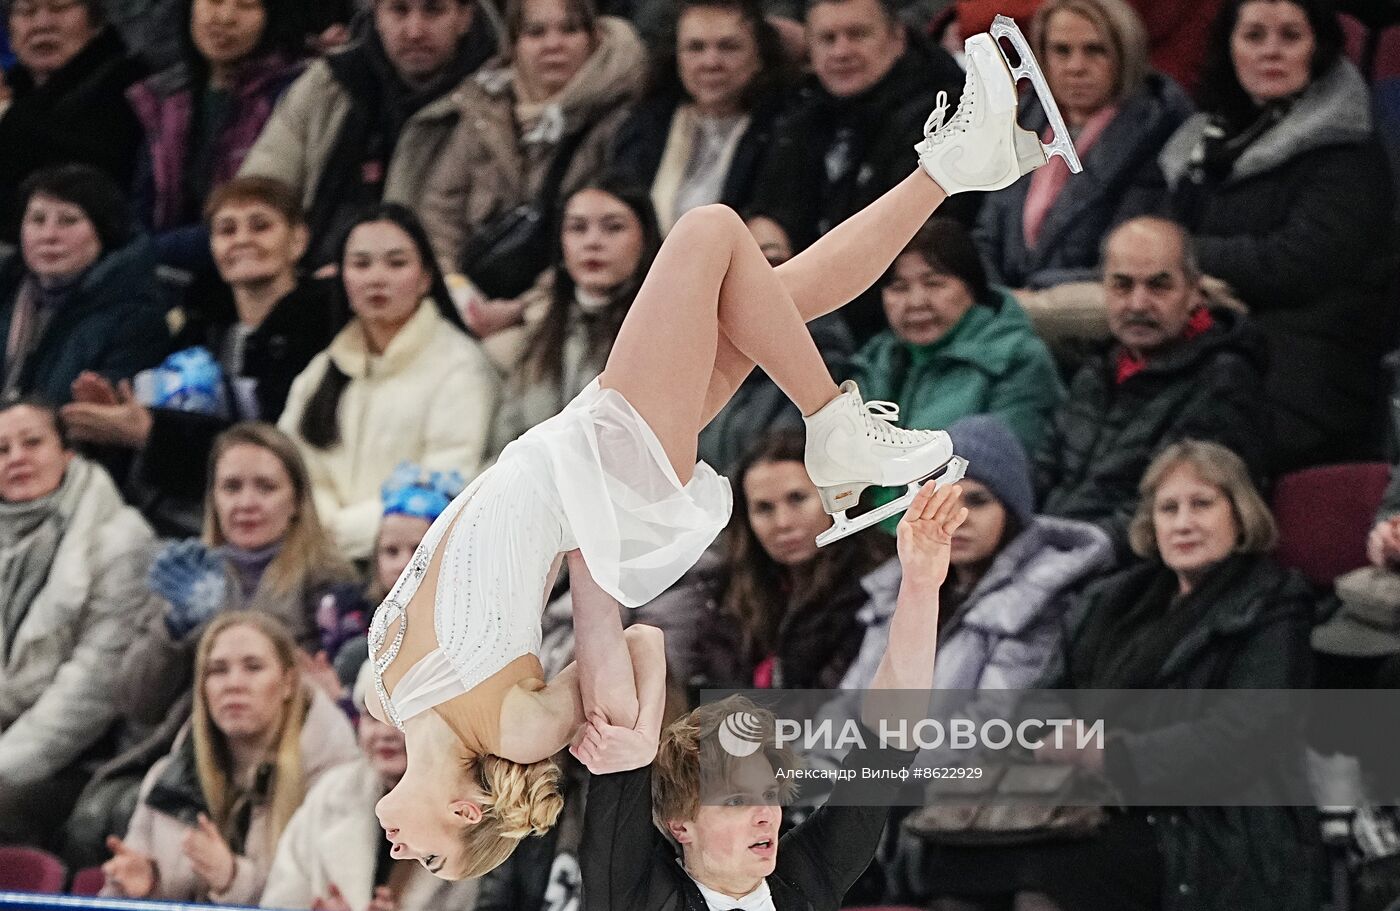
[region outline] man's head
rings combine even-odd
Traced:
[[[473,23],[475,8],[474,0],[374,0],[373,7],[375,28],[388,58],[401,78],[412,85],[426,83],[443,70],[455,56],[461,42]]]
[[[19,61],[39,85],[43,84],[55,72],[73,60],[101,30],[104,24],[104,12],[99,0],[12,0],[5,4],[11,45]]]
[[[1119,343],[1138,356],[1146,356],[1168,346],[1181,337],[1193,311],[1201,304],[1200,271],[1189,234],[1177,223],[1154,217],[1141,217],[1125,222],[1107,236],[1102,249],[1102,270],[1110,330]]]
[[[855,96],[872,88],[886,75],[906,50],[905,30],[883,0],[816,0],[808,5],[805,16],[812,68],[824,88],[834,96],[842,98]]]
[[[737,897],[752,891],[775,869],[782,804],[793,795],[792,779],[776,773],[796,768],[796,759],[789,749],[776,747],[775,717],[743,696],[736,696],[697,708],[673,723],[663,734],[653,766],[652,789],[654,823],[679,850],[684,868],[694,879],[712,889]],[[751,747],[754,751],[740,757],[736,744]]]

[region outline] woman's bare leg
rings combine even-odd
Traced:
[[[705,207],[687,214],[668,236],[621,329],[600,383],[619,390],[654,430],[682,482],[689,479],[694,463],[697,433],[730,398],[755,364],[761,365],[805,415],[822,407],[837,391],[804,323],[838,308],[871,287],[947,195],[921,169],[831,231],[810,248],[774,271],[737,215],[721,207]]]
[[[602,386],[618,390],[647,422],[660,441],[678,477],[685,483],[693,473],[697,441],[720,345],[721,332],[748,361],[759,363],[805,415],[816,411],[839,394],[797,308],[737,214],[724,206],[706,206],[687,212],[670,232],[625,319],[600,380]]]
[[[806,323],[846,305],[875,283],[947,196],[940,186],[918,168],[910,176],[863,209],[837,225],[800,254],[775,269]],[[755,365],[722,332],[719,341],[714,370],[708,388],[702,429],[727,403]]]

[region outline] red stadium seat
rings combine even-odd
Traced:
[[[0,891],[18,891],[48,894],[62,894],[68,871],[60,860],[47,852],[32,848],[16,846],[0,846]]]
[[[1375,42],[1375,53],[1370,75],[1373,80],[1377,80],[1400,75],[1400,26],[1391,26],[1382,30]]]
[[[1283,566],[1299,569],[1318,588],[1330,588],[1337,576],[1367,564],[1364,545],[1389,478],[1389,466],[1384,463],[1354,463],[1308,468],[1288,474],[1279,479],[1273,495],[1273,511],[1279,527],[1279,541],[1276,556]]]
[[[1338,13],[1338,19],[1342,27],[1345,38],[1345,54],[1355,65],[1364,70],[1367,64],[1365,59],[1369,34],[1367,27],[1356,17],[1346,13]]]
[[[97,896],[105,884],[105,875],[100,867],[89,867],[78,871],[75,875],[69,889],[69,894],[79,896]]]

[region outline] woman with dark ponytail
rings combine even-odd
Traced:
[[[297,441],[311,473],[318,510],[344,554],[353,559],[369,557],[380,516],[379,486],[397,464],[408,459],[430,469],[456,469],[471,478],[480,468],[498,395],[499,379],[475,340],[469,336],[453,306],[421,225],[410,210],[398,204],[381,204],[353,223],[339,247],[340,284],[353,319],[295,380],[279,425]]]

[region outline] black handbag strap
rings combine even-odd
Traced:
[[[555,210],[561,202],[559,195],[567,172],[576,154],[591,130],[591,124],[584,124],[561,139],[547,170],[536,200],[542,215],[546,216],[545,223],[552,223]]]

